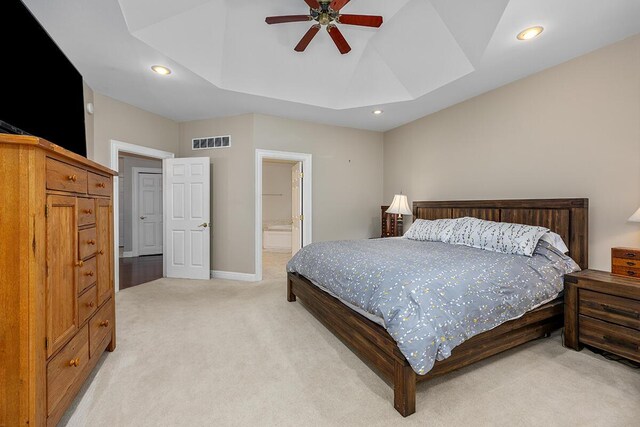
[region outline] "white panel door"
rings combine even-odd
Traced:
[[[158,173],[139,173],[137,181],[138,183],[137,195],[138,219],[138,255],[153,255],[162,254],[163,247],[162,242],[163,225],[162,210],[162,175]]]
[[[302,170],[302,162],[299,162],[292,166],[292,222],[291,245],[292,255],[294,255],[300,250],[302,241],[302,223],[303,219],[302,212],[302,181],[303,177]]]
[[[210,183],[209,179],[210,169],[210,158],[180,158],[163,160],[163,175],[164,179],[163,192],[165,204],[165,277],[197,279],[210,279]]]

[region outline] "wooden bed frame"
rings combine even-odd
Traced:
[[[559,298],[525,314],[521,318],[507,322],[489,331],[477,335],[455,348],[449,358],[437,362],[427,375],[417,375],[410,366],[393,339],[384,328],[352,310],[338,300],[318,288],[302,275],[288,273],[287,300],[293,302],[299,297],[308,309],[330,330],[361,356],[377,368],[382,375],[393,383],[394,393],[394,408],[405,417],[415,412],[416,384],[458,369],[535,339],[547,336],[563,325],[563,297]],[[571,257],[584,269],[588,267],[588,199],[533,199],[529,200],[457,201],[427,201],[413,202],[413,218],[424,219],[453,218],[471,216],[489,220],[544,226],[559,234],[568,245]]]

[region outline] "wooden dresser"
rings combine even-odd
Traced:
[[[112,181],[113,171],[42,139],[0,134],[0,426],[35,426],[56,425],[105,350],[113,351],[115,347],[115,313],[113,283],[113,258]]]
[[[584,270],[565,276],[565,345],[576,350],[580,350],[583,344],[590,345],[640,363],[640,280],[617,276],[607,272],[592,270]]]

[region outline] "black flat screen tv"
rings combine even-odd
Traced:
[[[80,155],[86,156],[86,141],[84,107],[83,78],[49,35],[20,0],[0,0],[0,15],[2,21],[0,31],[0,133],[28,134],[46,139]]]

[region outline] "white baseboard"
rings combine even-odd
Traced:
[[[211,278],[227,280],[243,281],[252,282],[256,281],[256,275],[254,274],[234,272],[211,270]]]
[[[130,258],[134,257],[133,252],[131,251],[125,251],[122,253],[122,257],[125,258]]]

